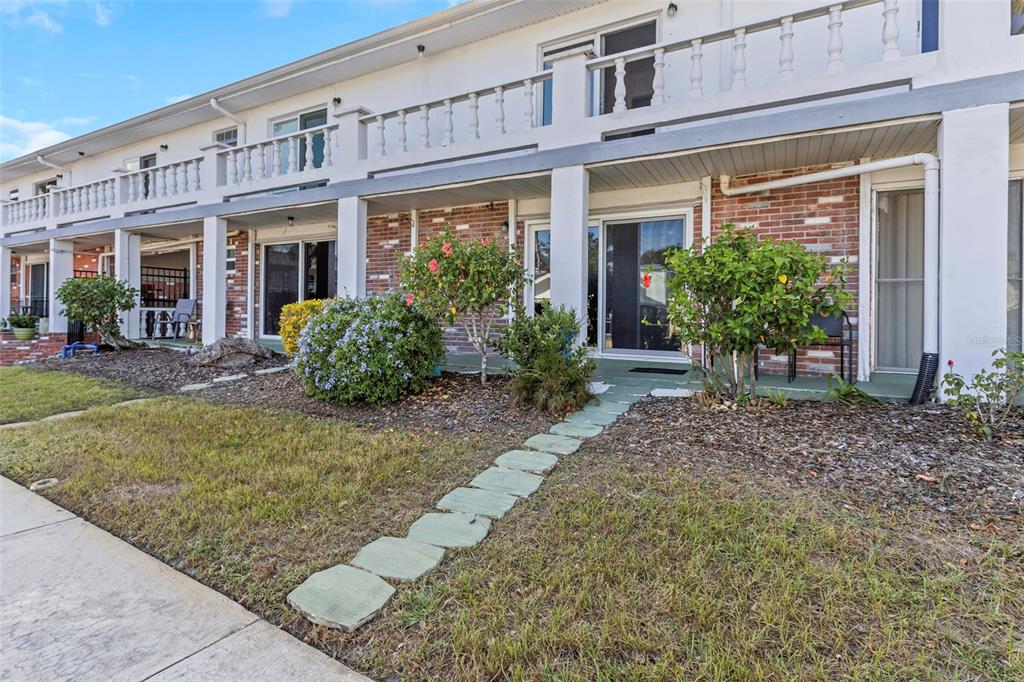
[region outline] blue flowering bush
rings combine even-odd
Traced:
[[[422,391],[428,384],[445,353],[441,330],[437,322],[395,294],[383,294],[360,300],[343,298],[330,301],[306,325],[300,335],[293,367],[308,395],[333,403],[365,402],[379,404],[393,403],[406,395]]]

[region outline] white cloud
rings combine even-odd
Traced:
[[[105,27],[111,25],[113,11],[111,7],[98,2],[94,7],[94,19],[96,26]]]
[[[18,157],[60,142],[69,139],[71,135],[57,128],[54,124],[45,122],[24,121],[0,115],[0,160]]]
[[[59,125],[64,125],[76,127],[85,126],[90,124],[96,120],[96,116],[66,116],[61,118],[57,121]]]
[[[194,96],[190,94],[182,94],[184,95],[169,96],[165,98],[165,103],[168,105],[183,101]]]
[[[276,18],[285,17],[290,13],[292,6],[292,0],[263,0],[263,7],[264,11],[267,16]]]
[[[44,10],[35,10],[24,19],[24,23],[41,29],[54,34],[61,34],[64,28],[58,23]]]

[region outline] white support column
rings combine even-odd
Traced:
[[[246,267],[247,276],[246,285],[246,337],[253,340],[257,338],[255,315],[255,257],[256,251],[255,238],[256,232],[252,230],[248,232],[247,240]]]
[[[1007,251],[1009,148],[1009,109],[1006,103],[943,112],[939,133],[939,150],[942,167],[941,172],[939,269],[939,330],[940,372],[944,371],[946,362],[952,358],[959,373],[966,377],[991,364],[991,351],[1005,346],[1007,333]],[[928,334],[926,329],[925,344],[928,352]]]
[[[358,197],[345,197],[338,201],[337,247],[338,261],[338,296],[360,298],[366,296],[366,241],[367,201]]]
[[[0,246],[0,319],[4,319],[10,315],[11,311],[11,265],[12,253],[10,248],[6,247]]]
[[[212,216],[204,218],[203,231],[203,275],[202,298],[202,339],[204,346],[215,342],[225,337],[226,331],[226,275],[227,221],[221,217]]]
[[[874,280],[872,250],[873,202],[871,173],[862,173],[859,177],[859,225],[857,270],[858,290],[856,324],[858,354],[857,381],[870,381],[871,355],[872,323],[871,302],[871,284]],[[871,159],[861,158],[861,164]]]
[[[568,50],[553,57],[552,76],[552,125],[568,135],[576,135],[580,126],[590,114],[589,108],[590,102],[589,74],[586,65],[586,60],[594,55],[588,46]]]
[[[126,283],[137,291],[141,292],[141,237],[120,228],[114,231],[114,276]],[[139,309],[140,297],[136,296],[135,308],[123,315],[121,328],[124,335],[130,339],[139,339],[141,334],[141,317]]]
[[[62,305],[56,296],[57,291],[64,282],[74,277],[74,242],[67,240],[49,239],[49,264],[48,268],[49,288],[49,331],[53,333],[66,333],[68,328],[67,318],[61,314]]]
[[[582,165],[554,169],[551,178],[550,238],[551,268],[551,302],[554,307],[565,306],[573,309],[580,323],[582,333],[577,337],[580,344],[585,340],[587,279],[588,218],[589,206],[589,173]]]

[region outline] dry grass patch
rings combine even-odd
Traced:
[[[0,424],[35,420],[60,413],[81,410],[94,406],[107,405],[136,397],[138,392],[115,382],[62,372],[43,371],[23,366],[0,368]]]

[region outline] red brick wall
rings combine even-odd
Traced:
[[[11,333],[0,333],[0,366],[9,366],[44,359],[59,353],[65,344],[66,340],[64,334],[41,336],[29,341],[20,341],[15,339]]]
[[[795,240],[834,263],[844,257],[850,259],[847,268],[847,288],[852,297],[847,309],[852,321],[856,324],[856,301],[859,267],[859,176],[805,185],[801,185],[758,194],[724,197],[716,179],[713,184],[712,207],[712,236],[719,234],[721,224],[732,223],[740,227],[752,227],[756,233],[780,239]],[[799,351],[797,357],[798,372],[802,374],[829,374],[839,370],[839,348],[810,346]],[[735,187],[821,170],[826,166],[798,169],[734,178],[730,186]],[[785,372],[785,358],[777,358],[769,351],[761,355],[761,367],[770,372]],[[853,367],[856,372],[857,341],[855,333]]]
[[[370,216],[367,223],[367,290],[373,294],[396,289],[399,284],[399,261],[411,248],[411,213],[404,213]],[[489,238],[502,245],[508,245],[507,227],[508,209],[507,201],[493,203],[419,211],[418,237],[421,243],[442,232],[446,225],[460,239],[478,239]],[[445,340],[450,350],[458,352],[473,352],[463,329],[456,327],[445,330]],[[517,225],[517,246],[521,256],[525,225],[520,221]]]
[[[235,271],[226,275],[226,300],[227,298],[225,325],[226,336],[247,336],[247,305],[248,249],[250,232],[242,231],[236,236],[228,236],[227,245],[236,247]],[[197,258],[196,288],[198,301],[197,312],[201,319],[203,302],[202,298],[204,269],[204,255],[203,244],[200,240],[197,244]],[[259,319],[258,301],[259,297],[258,271],[256,271],[256,319]],[[255,327],[258,334],[259,327]]]

